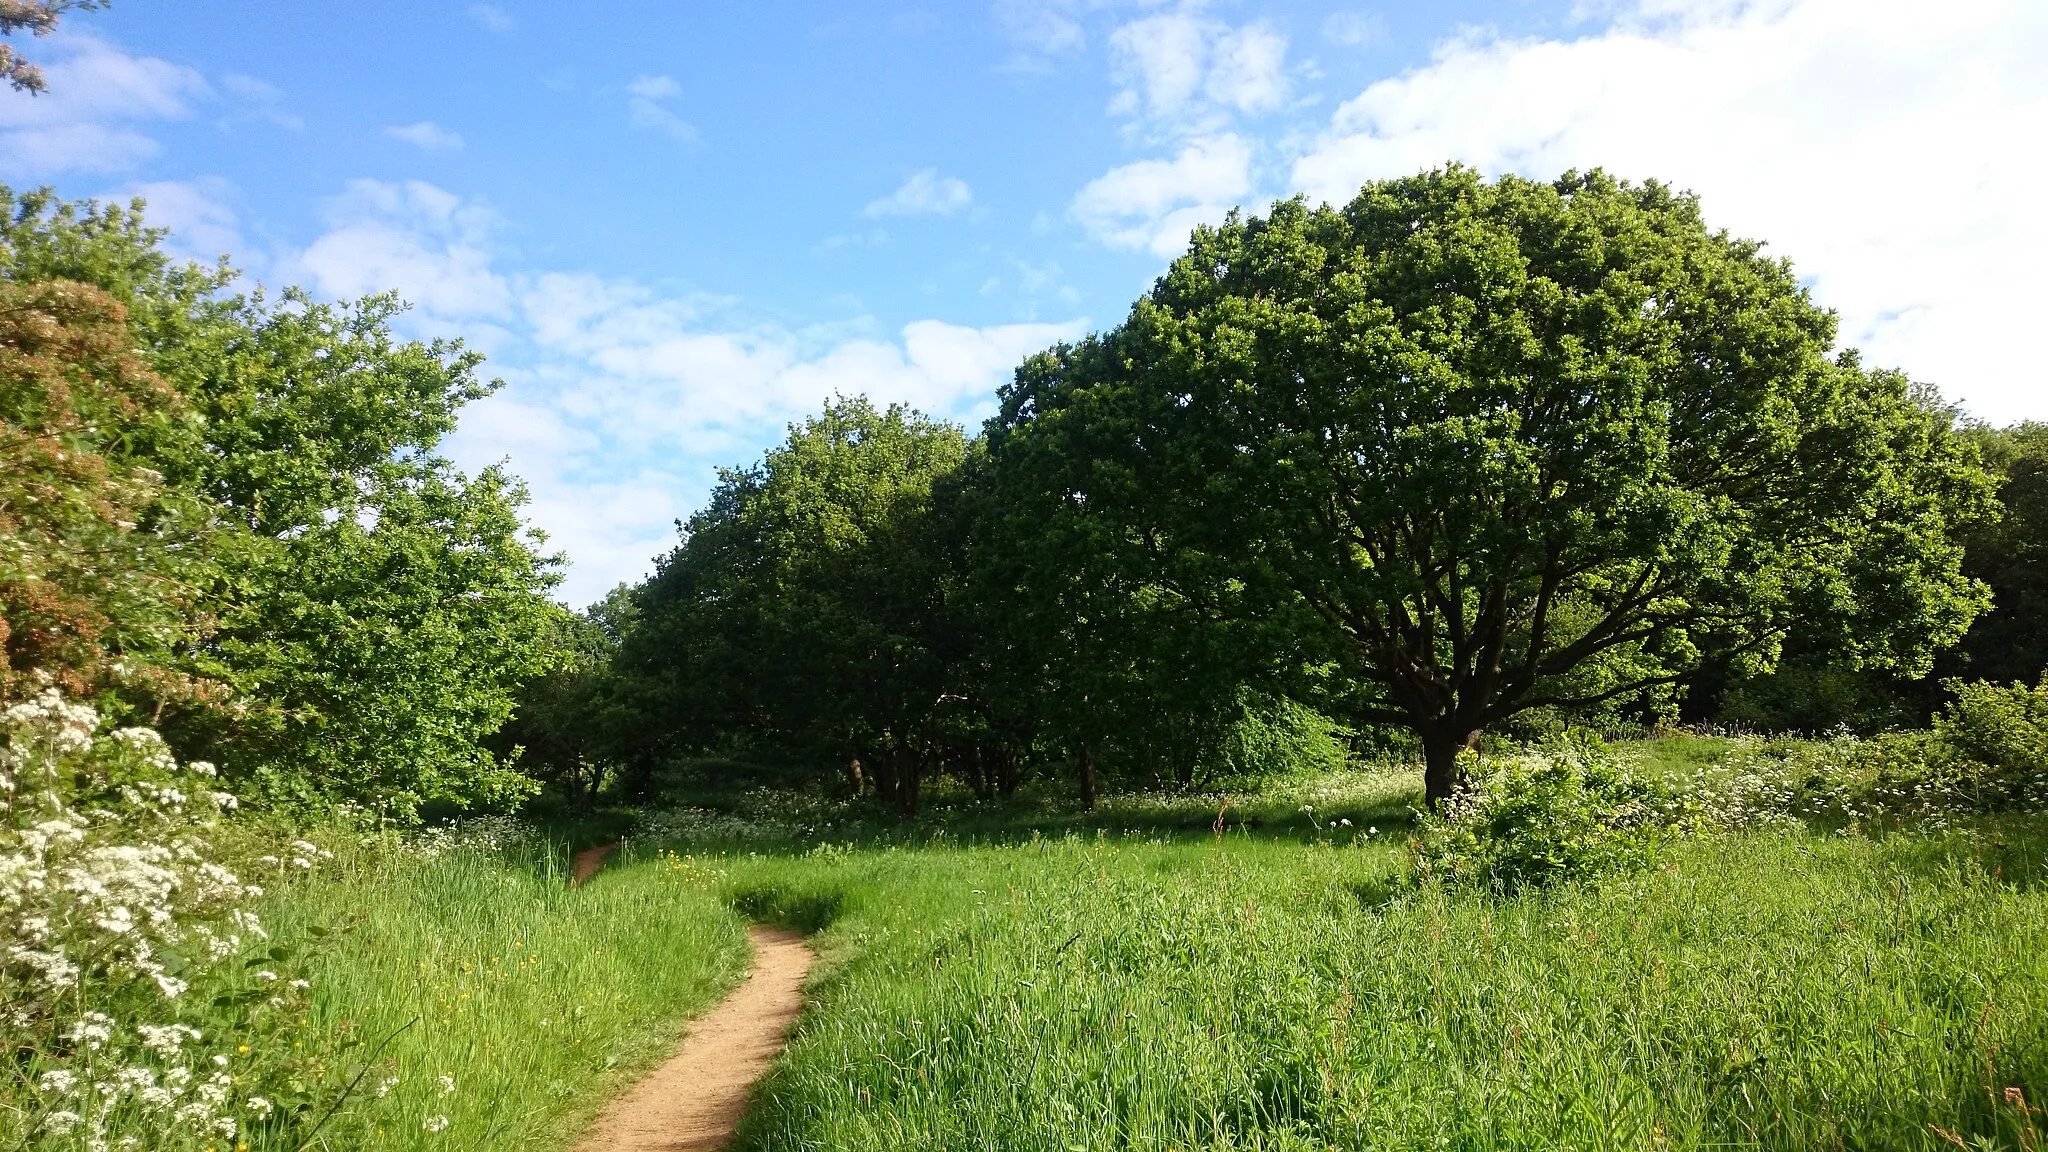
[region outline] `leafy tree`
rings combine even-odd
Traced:
[[[1966,534],[1966,571],[1992,588],[1992,607],[1976,621],[1958,650],[1962,672],[1996,682],[2035,682],[2048,667],[2048,568],[2048,424],[2028,422],[2004,430],[1973,429],[1988,462],[2000,477],[1998,495],[2003,513]]]
[[[109,294],[76,281],[20,281],[0,279],[0,701],[34,693],[40,679],[82,696],[115,680],[172,679],[163,664],[176,653],[194,597],[179,573],[190,568],[173,547],[181,535],[162,494],[161,475],[134,459],[120,430],[174,418],[182,401],[135,351],[124,308]]]
[[[11,35],[20,31],[27,31],[38,37],[47,35],[55,30],[63,13],[72,10],[90,10],[105,7],[104,0],[0,0],[0,35]],[[19,55],[11,45],[0,44],[0,79],[4,79],[17,91],[38,95],[48,89],[40,68]]]
[[[545,646],[552,657],[546,670],[521,684],[512,716],[486,743],[495,752],[526,775],[559,789],[570,804],[588,814],[617,765],[612,724],[608,722],[606,689],[618,635],[607,627],[602,603],[581,614],[556,607],[544,622]]]
[[[518,517],[524,491],[498,468],[466,478],[435,452],[461,407],[496,387],[475,377],[479,358],[456,343],[401,341],[390,330],[401,305],[387,296],[331,306],[288,291],[279,302],[231,292],[233,272],[171,262],[136,207],[69,203],[0,188],[0,278],[12,284],[85,283],[126,312],[128,348],[174,398],[148,419],[112,413],[92,433],[162,478],[146,526],[180,513],[190,535],[172,555],[185,596],[168,664],[232,689],[231,707],[203,707],[131,690],[130,704],[153,709],[183,747],[282,792],[354,796],[404,818],[428,801],[468,804],[504,801],[532,787],[478,743],[508,716],[517,684],[546,666],[542,624],[553,609],[543,595],[557,577]]]
[[[945,631],[951,570],[933,521],[933,484],[960,464],[966,446],[960,430],[897,406],[882,410],[857,397],[839,400],[799,427],[755,469],[725,472],[709,506],[684,525],[684,542],[663,562],[640,596],[641,625],[627,638],[623,660],[635,692],[660,729],[699,749],[752,732],[783,748],[846,763],[907,813],[917,810],[921,782],[933,757],[946,689]]]
[[[1455,168],[1368,186],[1341,210],[1283,201],[1270,214],[1204,229],[1118,329],[1042,356],[1021,371],[990,434],[996,457],[1075,460],[1044,494],[1104,523],[1102,538],[1140,542],[1153,559],[1146,581],[1221,616],[1251,623],[1276,669],[1326,661],[1359,688],[1355,718],[1408,726],[1422,741],[1429,799],[1440,803],[1458,783],[1457,754],[1489,726],[1530,707],[1586,707],[1672,683],[1709,655],[1766,666],[1793,620],[1824,629],[1851,660],[1923,671],[1934,648],[1958,638],[1984,602],[1982,586],[1962,576],[1952,530],[1986,505],[1988,481],[1943,411],[1896,373],[1863,370],[1852,352],[1829,358],[1836,324],[1759,245],[1708,230],[1693,200],[1654,183],[1637,188],[1593,172],[1543,184]]]

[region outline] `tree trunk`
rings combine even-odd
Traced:
[[[894,756],[888,752],[886,747],[877,755],[871,756],[869,762],[874,769],[873,787],[875,796],[886,804],[895,804],[898,799],[897,767]]]
[[[1428,808],[1438,811],[1466,780],[1459,764],[1460,753],[1478,749],[1482,731],[1474,730],[1459,734],[1455,726],[1446,726],[1422,731],[1425,773],[1425,797]]]
[[[998,762],[997,792],[1000,800],[1009,801],[1013,797],[1019,782],[1019,756],[1014,750],[1006,749],[1001,752]]]
[[[847,777],[851,795],[856,799],[861,796],[863,789],[863,771],[861,762],[858,756],[849,756],[847,767]]]
[[[892,773],[896,779],[898,810],[902,816],[909,818],[917,816],[921,778],[921,767],[915,755],[906,755],[906,750],[899,740],[890,744],[885,758],[892,764]]]
[[[971,773],[973,790],[978,800],[985,803],[991,798],[991,789],[990,770],[986,747],[978,742],[972,745],[968,761]]]
[[[1083,811],[1091,812],[1095,809],[1097,801],[1097,773],[1091,747],[1084,743],[1081,747],[1080,768],[1081,798]]]

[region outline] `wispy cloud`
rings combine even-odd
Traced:
[[[140,197],[146,201],[145,218],[152,225],[170,230],[164,247],[174,255],[209,264],[226,254],[246,261],[253,256],[241,233],[239,215],[230,205],[235,196],[233,187],[217,176],[186,181],[153,181],[125,185],[112,194],[114,199],[125,200]]]
[[[214,96],[213,89],[197,71],[157,58],[132,55],[89,36],[70,36],[53,41],[54,58],[44,64],[50,90],[42,96],[0,99],[0,173],[17,178],[39,179],[70,172],[115,173],[129,170],[158,153],[160,145],[145,129],[149,123],[191,118],[199,104]]]
[[[1120,26],[1110,34],[1112,76],[1123,86],[1110,105],[1113,114],[1134,118],[1153,130],[1187,135],[1214,132],[1233,115],[1259,116],[1283,108],[1293,91],[1293,81],[1286,62],[1287,38],[1267,24],[1257,22],[1237,27],[1184,10],[1145,17]]]
[[[1372,46],[1384,39],[1387,33],[1384,18],[1377,13],[1343,11],[1328,15],[1321,25],[1321,36],[1330,43],[1344,48],[1359,48]]]
[[[431,121],[422,121],[411,124],[389,126],[384,129],[385,136],[429,151],[440,150],[461,150],[464,146],[463,137],[454,131],[446,129]]]
[[[561,594],[569,603],[588,603],[622,580],[637,579],[673,541],[672,521],[701,501],[721,464],[743,463],[834,393],[865,393],[880,402],[902,401],[939,416],[973,422],[991,412],[996,389],[1026,354],[1083,332],[1085,321],[974,327],[920,319],[886,336],[866,329],[797,330],[746,322],[729,299],[665,294],[638,283],[573,272],[505,269],[493,239],[500,227],[495,212],[432,185],[357,181],[330,206],[330,230],[289,265],[322,293],[341,297],[392,288],[419,306],[404,322],[421,333],[478,336],[508,388],[468,409],[449,451],[466,468],[507,459],[533,491],[531,518],[574,560]]]
[[[1165,258],[1181,250],[1195,225],[1216,220],[1252,191],[1251,146],[1241,137],[1228,133],[1189,142],[1171,159],[1144,160],[1116,168],[1083,187],[1070,205],[1070,214],[1099,240],[1111,246],[1144,250]]]
[[[694,143],[699,135],[696,128],[669,108],[666,102],[679,99],[682,93],[680,85],[671,77],[664,75],[642,75],[626,86],[629,94],[628,108],[631,121],[635,127],[656,131],[682,143]]]
[[[954,177],[940,175],[936,169],[928,168],[915,173],[889,195],[870,202],[864,209],[864,215],[873,218],[888,216],[951,215],[969,208],[973,201],[972,191],[966,182]]]
[[[480,25],[491,32],[498,33],[508,32],[514,28],[515,22],[512,16],[499,6],[487,3],[476,3],[467,8],[467,14]]]

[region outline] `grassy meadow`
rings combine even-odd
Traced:
[[[2039,1148],[2048,1076],[2048,819],[2027,815],[1975,819],[1921,834],[1803,824],[1669,838],[1651,868],[1512,895],[1414,881],[1407,848],[1416,774],[1385,769],[1281,782],[1240,797],[1116,795],[1090,815],[1035,806],[1003,813],[961,805],[908,827],[825,805],[796,812],[758,792],[728,810],[653,821],[587,886],[566,888],[559,847],[364,848],[326,880],[297,886],[270,914],[280,932],[335,926],[313,963],[317,1026],[349,1048],[329,1074],[363,1084],[314,1145],[335,1148],[567,1148],[601,1101],[664,1053],[686,1018],[711,1004],[744,970],[744,920],[778,922],[814,935],[822,956],[805,1017],[740,1133],[743,1149]],[[1622,747],[1643,772],[1682,775],[1712,767],[1735,743],[1688,738]]]
[[[720,998],[743,975],[747,953],[742,920],[691,872],[654,858],[626,861],[594,884],[568,889],[560,852],[541,846],[452,846],[425,854],[374,843],[338,860],[330,881],[301,885],[266,917],[279,937],[302,936],[309,926],[330,930],[309,968],[314,1004],[310,1021],[330,1053],[329,1083],[358,1085],[314,1145],[338,1149],[495,1149],[566,1146],[608,1095],[670,1051],[684,1021]]]
[[[2036,882],[2047,838],[2032,824],[1929,841],[1773,833],[1681,844],[1656,871],[1617,883],[1510,899],[1401,887],[1396,848],[1226,836],[1206,844],[1103,835],[998,847],[893,849],[732,861],[725,891],[748,912],[824,929],[834,966],[747,1129],[748,1148],[1303,1148],[1942,1147],[1982,1138],[1995,1147],[2033,1147],[2048,1076],[2048,896]]]

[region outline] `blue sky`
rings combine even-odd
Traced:
[[[508,387],[471,411],[449,449],[468,468],[505,458],[533,487],[532,517],[573,560],[562,596],[578,604],[646,571],[724,464],[746,464],[833,391],[864,392],[972,423],[1022,354],[1117,319],[1201,221],[1288,194],[1340,200],[1364,181],[1455,160],[1538,176],[1597,165],[1698,190],[1712,222],[1770,241],[1842,315],[1844,338],[1993,421],[2048,417],[2048,381],[2031,353],[2048,231],[2036,203],[2048,171],[2038,140],[2048,117],[2048,6],[2033,0],[1472,0],[1416,5],[1143,0],[960,0],[946,4],[617,3],[564,18],[561,5],[120,1],[24,48],[48,67],[50,95],[0,98],[0,179],[85,196],[145,195],[182,252],[231,255],[252,280],[341,296],[394,288],[415,302],[409,331],[468,338]]]

